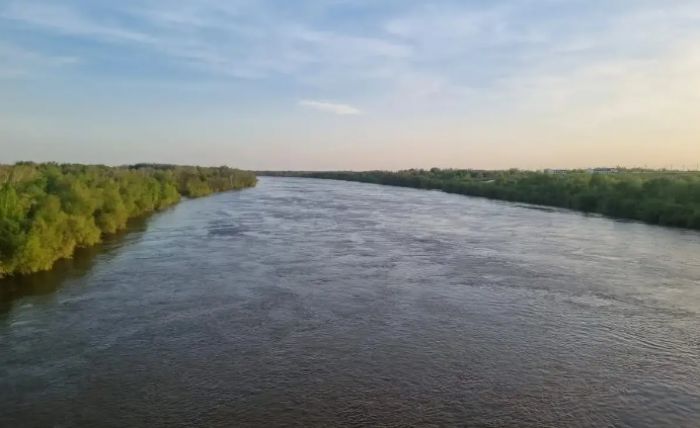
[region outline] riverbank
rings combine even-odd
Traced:
[[[607,169],[603,171],[591,171],[581,170],[545,172],[514,170],[491,171],[485,170],[461,170],[433,168],[429,170],[415,169],[395,172],[383,171],[352,172],[348,171],[310,172],[274,172],[266,171],[257,173],[261,175],[318,178],[353,181],[414,188],[442,190],[446,192],[508,201],[529,203],[564,208],[618,218],[637,220],[647,223],[700,230],[700,172],[687,172]]]
[[[128,221],[174,205],[183,197],[196,198],[219,192],[255,186],[257,179],[254,173],[226,167],[206,167],[145,164],[117,167],[90,165],[45,163],[41,164],[24,162],[13,165],[0,165],[0,276],[27,274],[51,269],[57,260],[71,257],[77,248],[92,246],[100,242],[105,235],[113,234],[125,228]]]

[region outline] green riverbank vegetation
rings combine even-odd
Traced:
[[[444,169],[433,168],[429,170],[414,169],[395,172],[383,171],[351,172],[346,171],[326,172],[259,172],[259,175],[277,175],[344,180],[425,189],[435,189],[447,192],[502,200],[553,206],[614,217],[637,220],[652,224],[696,229],[700,229],[700,172],[665,171],[634,169],[604,168],[589,170],[562,170],[528,171],[513,169],[500,171]]]
[[[118,167],[91,165],[22,162],[14,165],[0,165],[0,276],[31,273],[50,269],[58,259],[71,257],[76,248],[94,245],[106,234],[112,234],[125,228],[129,219],[142,216],[168,207],[176,203],[183,197],[201,197],[217,192],[246,188],[256,185],[256,175],[250,172],[224,167],[205,167],[146,164]]]

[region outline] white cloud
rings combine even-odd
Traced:
[[[345,104],[333,103],[325,101],[311,100],[300,100],[297,105],[307,108],[314,109],[320,111],[331,113],[339,115],[357,115],[363,113],[358,108]]]

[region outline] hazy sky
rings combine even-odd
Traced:
[[[0,0],[0,162],[47,160],[117,164],[143,161],[224,165],[263,169],[391,169],[415,167],[531,168],[617,165],[695,167],[700,161],[700,0],[487,0],[463,1],[361,0],[296,1],[196,0]]]

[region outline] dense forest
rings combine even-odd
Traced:
[[[512,169],[500,171],[442,169],[434,168],[429,170],[415,169],[396,172],[379,171],[357,172],[259,172],[260,175],[278,175],[345,180],[426,189],[436,189],[452,193],[559,207],[621,218],[638,220],[653,224],[700,229],[700,173],[692,172],[610,169],[600,170],[543,171],[539,172]]]
[[[118,167],[95,165],[61,164],[49,163],[39,164],[25,162],[12,165],[0,165],[0,277],[15,274],[24,274],[50,269],[56,260],[70,257],[76,248],[93,245],[99,242],[103,236],[125,228],[129,219],[168,207],[178,202],[183,197],[198,197],[217,192],[255,186],[256,178],[253,173],[225,167],[201,167],[146,164]]]

